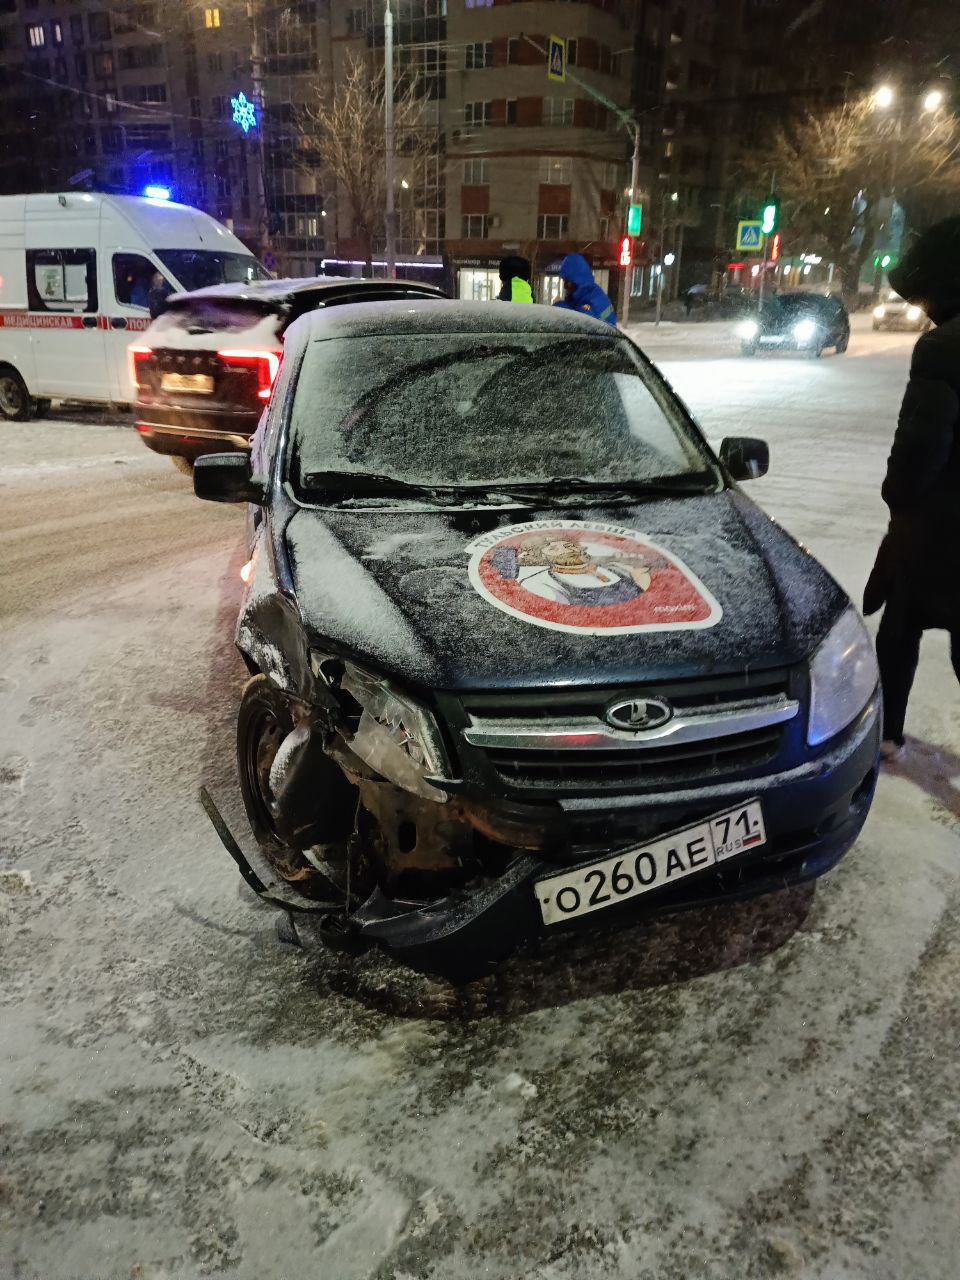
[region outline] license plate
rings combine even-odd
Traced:
[[[197,374],[163,373],[161,377],[161,387],[163,391],[211,394],[214,390],[214,377],[207,375]]]
[[[614,855],[600,862],[536,882],[534,887],[545,926],[597,911],[665,886],[765,844],[766,836],[760,801],[753,800],[677,832],[660,837],[652,842]]]

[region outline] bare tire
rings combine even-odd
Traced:
[[[16,370],[9,366],[2,366],[0,370],[0,417],[10,421],[26,421],[32,417],[33,405],[25,384]]]
[[[171,460],[176,469],[188,477],[192,477],[194,468],[193,462],[186,458],[179,456],[173,456]]]

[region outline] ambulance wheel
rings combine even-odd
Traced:
[[[32,412],[32,403],[25,384],[16,370],[9,366],[0,366],[0,417],[10,421],[25,421],[30,419]]]
[[[193,476],[194,465],[192,461],[186,458],[179,456],[173,456],[171,460],[178,471],[189,477]]]
[[[33,411],[35,417],[40,418],[47,416],[49,414],[52,402],[49,398],[42,398],[33,400]]]

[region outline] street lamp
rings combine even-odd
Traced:
[[[873,104],[880,109],[888,109],[893,103],[895,96],[893,88],[888,85],[881,85],[874,91],[873,98]]]
[[[943,102],[943,93],[938,88],[927,92],[923,99],[922,107],[925,112],[935,112],[940,108]]]

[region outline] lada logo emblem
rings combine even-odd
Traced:
[[[659,728],[671,719],[673,711],[669,704],[657,698],[638,698],[614,704],[606,710],[606,720],[615,728],[638,732]]]

